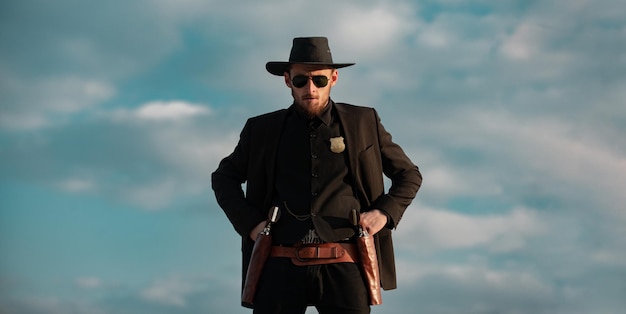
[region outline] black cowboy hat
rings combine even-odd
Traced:
[[[267,71],[274,75],[283,76],[285,71],[287,72],[291,64],[298,64],[317,65],[328,66],[336,69],[350,66],[356,63],[333,63],[332,57],[327,38],[325,37],[301,37],[299,38],[294,38],[289,60],[288,62],[273,61],[267,62],[266,67]]]

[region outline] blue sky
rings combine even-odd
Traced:
[[[250,313],[239,305],[239,239],[213,198],[209,175],[233,148],[247,117],[289,106],[291,98],[281,79],[265,72],[265,61],[287,59],[293,36],[327,36],[336,62],[356,62],[356,66],[341,70],[332,96],[335,100],[376,107],[388,129],[424,173],[424,185],[395,232],[399,289],[383,293],[384,304],[373,308],[373,313],[621,313],[626,306],[626,193],[626,52],[626,2],[613,0],[539,1],[284,1],[95,1],[3,1],[0,5],[0,255],[0,313]]]

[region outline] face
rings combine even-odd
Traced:
[[[294,99],[294,103],[310,116],[317,116],[326,106],[328,102],[331,89],[335,84],[338,77],[338,73],[336,69],[322,68],[314,66],[298,64],[292,64],[290,72],[286,72],[284,76],[286,85],[290,88]],[[316,76],[325,76],[328,80],[328,85],[321,87],[316,86],[313,79]],[[292,79],[297,76],[304,76],[308,78],[304,86],[300,87],[294,86]]]

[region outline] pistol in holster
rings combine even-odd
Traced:
[[[242,305],[249,307],[252,307],[254,303],[254,299],[259,280],[266,262],[270,253],[272,244],[271,227],[279,219],[280,212],[278,207],[275,206],[270,209],[266,226],[257,236],[253,249],[249,265],[247,271],[241,298]]]
[[[351,213],[351,219],[356,231],[356,242],[359,254],[359,261],[363,271],[369,296],[370,305],[377,305],[382,304],[382,299],[379,268],[377,254],[373,236],[370,236],[360,222],[360,215],[354,208]]]

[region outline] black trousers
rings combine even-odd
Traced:
[[[370,313],[368,294],[359,265],[354,263],[342,263],[308,266],[295,266],[289,258],[269,257],[260,280],[255,299],[254,314],[305,314],[307,306],[314,305],[320,314],[366,314]]]

